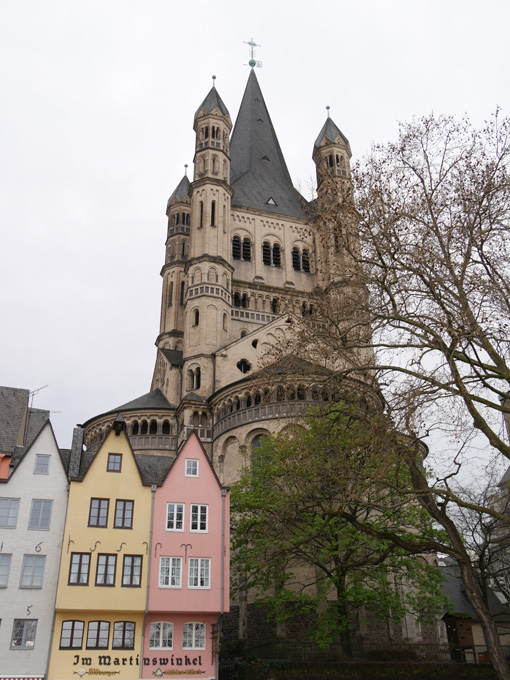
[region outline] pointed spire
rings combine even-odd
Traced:
[[[349,141],[343,134],[330,117],[329,108],[327,105],[328,116],[314,144],[314,151],[323,144],[324,140],[328,143],[339,143],[344,145],[348,148],[349,156],[351,155]]]
[[[250,74],[231,140],[231,185],[234,190],[232,204],[295,217],[303,216],[302,204],[304,200],[294,188],[254,70]]]
[[[189,194],[190,190],[190,182],[187,176],[187,165],[185,165],[185,174],[172,194],[168,200],[167,205],[167,209],[175,198],[179,202],[183,201]]]
[[[213,86],[195,113],[194,120],[196,120],[201,113],[212,113],[216,107],[218,108],[222,115],[229,118],[229,113],[227,108],[221,98],[215,86],[215,82],[216,76],[212,76],[213,80]]]

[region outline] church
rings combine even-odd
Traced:
[[[294,370],[290,370],[285,356],[289,335],[301,319],[311,317],[319,291],[334,285],[346,296],[352,286],[347,257],[333,235],[316,228],[314,217],[316,202],[309,202],[295,190],[255,72],[252,66],[234,127],[227,107],[214,85],[194,113],[195,144],[192,177],[184,176],[168,199],[159,333],[156,339],[157,354],[150,392],[83,423],[84,444],[91,455],[100,448],[115,419],[121,414],[135,455],[174,457],[192,432],[197,433],[221,484],[227,487],[238,479],[248,457],[266,435],[278,432],[319,403],[339,397],[317,366],[311,354],[305,358],[293,357]],[[350,181],[350,143],[328,114],[313,145],[312,156],[316,166],[318,202]],[[242,592],[238,602],[232,602],[230,620],[223,630],[231,640],[273,635]],[[378,398],[361,376],[354,387],[372,399]]]
[[[342,254],[322,244],[310,223],[311,205],[294,187],[253,67],[233,130],[230,113],[214,85],[194,114],[195,147],[192,179],[185,175],[168,199],[165,256],[161,271],[162,283],[160,327],[156,341],[157,357],[150,392],[84,423],[84,441],[89,451],[97,449],[118,412],[122,412],[134,451],[173,455],[193,429],[197,432],[223,485],[236,481],[243,462],[242,452],[257,446],[261,436],[281,429],[290,417],[302,415],[315,400],[327,398],[317,386],[279,379],[278,384],[262,386],[255,378],[282,344],[290,322],[312,312],[314,292],[341,276]],[[319,188],[324,176],[349,178],[351,152],[349,142],[328,115],[312,147]]]

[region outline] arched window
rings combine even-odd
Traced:
[[[142,435],[147,434],[148,430],[148,424],[146,420],[142,420],[141,425],[140,432]]]
[[[297,395],[297,400],[302,401],[304,401],[306,396],[306,391],[304,385],[298,385],[297,388],[296,397]]]
[[[223,330],[226,331],[228,330],[228,317],[227,313],[224,313],[223,316]]]
[[[281,254],[280,245],[276,242],[273,246],[273,264],[276,268],[281,266]]]
[[[276,399],[279,403],[280,402],[285,400],[285,391],[283,387],[284,386],[279,385],[276,390]]]
[[[233,259],[241,259],[241,241],[239,236],[234,236],[232,240],[232,255]]]
[[[249,408],[252,406],[252,400],[251,395],[247,395],[246,402],[246,407]]]
[[[257,405],[261,403],[261,396],[259,392],[256,392],[254,396],[254,404]]]
[[[157,421],[153,419],[152,421],[151,419],[149,433],[152,434],[157,434],[157,429],[158,429],[157,425]]]
[[[211,203],[211,226],[216,226],[216,221],[215,223],[216,217],[216,202],[213,200]]]
[[[139,431],[139,425],[138,421],[134,421],[132,424],[132,426],[131,431],[132,435],[138,435]]]
[[[243,260],[247,261],[251,261],[251,243],[249,238],[245,238],[243,241],[243,245],[242,254]]]
[[[271,265],[271,248],[269,242],[265,241],[263,244],[262,249],[262,254],[263,264],[266,265]]]
[[[197,309],[195,309],[193,313],[193,324],[194,326],[198,326],[199,324],[199,310]]]
[[[180,291],[180,305],[184,305],[185,289],[185,282],[183,281],[181,282]]]
[[[244,308],[248,308],[249,306],[249,299],[247,294],[245,292],[242,296],[241,301],[241,307]]]
[[[195,386],[194,384],[195,389],[199,389],[201,385],[201,371],[200,367],[198,367],[195,372]]]
[[[203,214],[204,212],[203,203],[204,202],[200,201],[199,208],[200,211],[199,216],[199,226],[200,228],[203,227]]]
[[[333,154],[328,155],[329,167],[334,167],[334,159]]]
[[[171,243],[168,247],[168,261],[172,261],[173,259],[173,249]]]
[[[240,334],[240,338],[242,338],[246,336],[247,335],[247,331],[246,330],[242,330]]]
[[[171,433],[171,429],[170,424],[168,420],[164,420],[162,426],[162,434],[164,435],[168,435]]]
[[[298,248],[293,248],[292,251],[292,261],[293,269],[299,272],[301,268],[300,253]]]
[[[199,425],[199,419],[200,417],[198,412],[196,411],[194,411],[192,415],[192,424],[194,427],[198,427]]]
[[[188,212],[186,215],[186,225],[189,226],[190,224],[190,215]]]
[[[271,302],[271,312],[275,314],[277,314],[279,310],[279,303],[277,298],[273,298],[273,299]]]
[[[173,303],[173,282],[170,282],[169,286],[168,287],[168,299],[167,301],[168,307],[171,307]]]
[[[203,427],[207,427],[208,423],[208,416],[206,412],[202,412],[200,420],[200,425]]]
[[[233,306],[236,307],[241,307],[241,297],[239,292],[235,292],[233,298]]]
[[[203,129],[203,133],[204,139],[208,139],[209,135],[209,130],[208,126],[205,126]]]
[[[309,253],[306,249],[302,251],[302,268],[304,272],[309,273],[310,271],[310,266]]]

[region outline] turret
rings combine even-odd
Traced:
[[[329,107],[327,107],[328,111],[328,116],[324,125],[315,142],[313,152],[313,159],[316,165],[317,179],[317,185],[319,190],[324,180],[329,177],[333,177],[346,178],[350,177],[350,159],[352,155],[349,142],[333,121],[329,116]]]
[[[223,102],[216,89],[214,83],[215,76],[213,76],[213,86],[195,114],[193,128],[196,134],[194,165],[194,181],[206,177],[224,180],[228,185],[230,178],[230,160],[229,149],[232,124],[228,110]]]
[[[318,269],[318,284],[323,287],[333,282],[345,281],[351,274],[351,261],[346,252],[344,236],[348,233],[352,234],[352,225],[345,211],[346,199],[349,203],[352,197],[350,178],[350,159],[352,155],[349,142],[329,116],[328,106],[328,116],[315,142],[313,150],[313,159],[316,165],[318,198],[317,205],[321,236],[317,242],[316,253],[321,265]]]

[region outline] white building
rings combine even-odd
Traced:
[[[0,679],[13,678],[43,678],[46,672],[53,620],[56,589],[67,503],[67,480],[64,458],[69,458],[65,451],[59,451],[50,422],[47,420],[28,447],[18,445],[12,455],[8,479],[0,479],[0,575]],[[10,423],[2,418],[0,428],[8,427]]]

